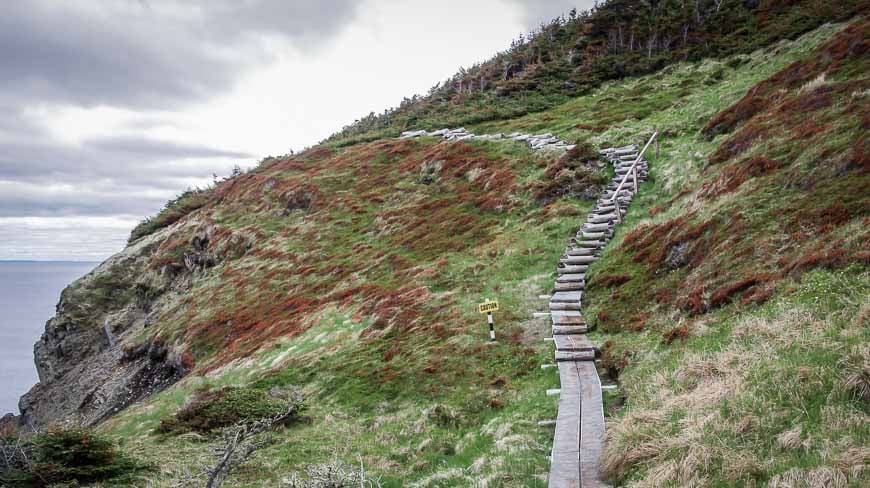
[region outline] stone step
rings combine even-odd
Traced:
[[[582,265],[584,266],[577,265],[579,266],[566,266],[557,268],[557,273],[561,275],[568,274],[581,274],[585,272],[588,266]]]

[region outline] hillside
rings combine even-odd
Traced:
[[[82,422],[119,443],[122,451],[150,465],[133,484],[170,487],[211,465],[216,429],[223,421],[266,416],[286,390],[303,394],[307,409],[229,477],[226,486],[273,486],[292,473],[337,460],[364,468],[392,486],[545,486],[553,431],[536,423],[556,416],[556,401],[543,392],[559,386],[559,377],[540,365],[553,362],[546,324],[531,315],[545,306],[537,296],[552,291],[553,271],[568,239],[613,175],[597,148],[645,141],[655,128],[663,135],[660,157],[650,156],[650,172],[613,242],[588,272],[584,316],[597,329],[589,337],[602,348],[601,374],[620,385],[605,395],[608,431],[603,474],[619,486],[863,486],[870,480],[868,327],[870,182],[867,157],[868,23],[863,2],[845,2],[838,8],[799,1],[725,2],[720,10],[733,24],[706,10],[681,49],[660,50],[657,63],[627,51],[600,53],[600,45],[617,11],[631,27],[650,12],[612,0],[591,14],[559,22],[470,73],[483,73],[532,49],[545,58],[473,94],[433,95],[356,126],[301,154],[265,159],[257,168],[181,198],[135,230],[128,247],[67,289],[35,352],[41,381],[22,401],[23,423],[44,427],[62,421]],[[395,139],[401,129],[461,126],[477,134],[550,133],[578,145],[570,151],[534,151],[521,142],[498,140]],[[489,346],[487,324],[475,306],[484,298],[498,298],[497,343]],[[542,72],[556,69],[583,38],[585,60],[565,78]],[[623,60],[632,70],[590,77],[590,66]],[[653,2],[659,12],[678,18],[675,2]]]
[[[630,0],[610,0],[599,4],[589,12],[571,12],[539,27],[527,36],[522,36],[491,59],[461,71],[432,87],[427,95],[404,99],[398,107],[361,118],[327,139],[327,143],[340,145],[394,136],[407,129],[434,129],[510,119],[556,107],[578,96],[587,95],[607,81],[648,74],[678,62],[745,54],[778,41],[795,38],[827,22],[844,21],[868,9],[867,0],[848,0],[834,3],[808,0],[701,0],[690,2],[679,0],[636,1]]]

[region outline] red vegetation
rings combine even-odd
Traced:
[[[762,273],[740,279],[719,288],[711,294],[709,308],[718,308],[732,302],[737,296],[755,296],[751,293],[755,291],[757,287],[760,287],[778,277],[769,273]]]
[[[606,287],[610,287],[619,286],[629,281],[631,278],[629,275],[622,274],[618,275],[607,275],[600,277],[596,277],[595,282],[596,286]]]
[[[690,328],[688,322],[680,326],[675,327],[664,334],[662,339],[664,343],[669,345],[678,340],[684,340],[688,338],[690,334]]]
[[[710,198],[714,198],[733,191],[739,187],[751,177],[757,178],[770,174],[778,168],[783,167],[780,163],[764,156],[755,156],[745,161],[728,165],[721,169],[718,176],[713,180],[702,185],[699,192],[702,197]]]

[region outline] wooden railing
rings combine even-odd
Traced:
[[[617,222],[621,222],[621,211],[619,201],[619,194],[626,183],[629,176],[632,176],[634,193],[637,193],[638,187],[638,181],[637,166],[643,158],[645,152],[654,141],[656,142],[656,155],[658,155],[658,144],[657,137],[659,133],[655,131],[641,151],[638,154],[629,170],[622,179],[618,185],[610,201],[616,206],[616,218]]]

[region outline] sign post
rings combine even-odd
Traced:
[[[486,313],[489,327],[490,335],[490,341],[495,341],[494,323],[493,312],[499,310],[499,306],[497,301],[492,301],[487,298],[484,302],[479,304],[479,311],[481,314]]]

